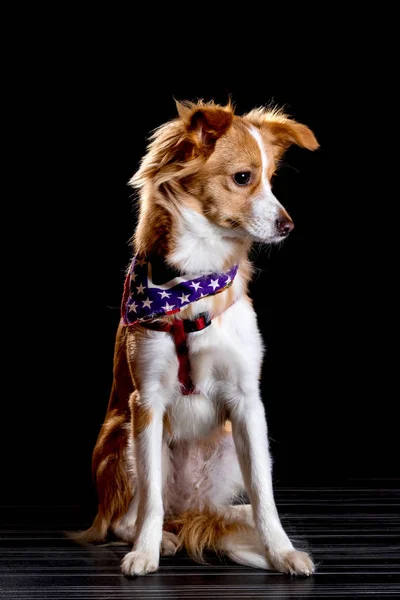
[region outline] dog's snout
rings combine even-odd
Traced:
[[[277,229],[281,235],[285,237],[289,235],[289,234],[294,228],[294,224],[291,219],[287,217],[285,217],[277,219],[276,224]]]

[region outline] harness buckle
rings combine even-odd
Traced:
[[[205,313],[200,313],[199,318],[201,318],[201,316],[204,320],[204,328],[209,327],[207,326],[211,325],[212,321],[208,312],[203,312]]]
[[[186,333],[190,333],[200,331],[211,325],[212,321],[210,317],[208,312],[203,312],[205,313],[200,313],[198,317],[192,320],[184,320],[184,329]]]

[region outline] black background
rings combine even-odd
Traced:
[[[3,503],[92,503],[95,499],[90,470],[91,453],[106,410],[112,378],[112,357],[125,269],[130,258],[129,240],[135,225],[135,210],[127,183],[144,152],[149,131],[176,115],[173,99],[214,99],[224,104],[231,95],[239,114],[274,100],[298,120],[311,126],[322,147],[315,153],[292,147],[274,183],[274,192],[292,216],[296,227],[281,249],[254,248],[253,257],[256,269],[251,291],[267,350],[262,385],[274,459],[274,480],[281,485],[359,485],[366,478],[398,478],[397,403],[397,287],[395,198],[390,175],[395,163],[391,147],[394,131],[391,54],[381,48],[379,58],[371,40],[353,42],[343,22],[329,40],[322,21],[313,36],[304,28],[293,37],[281,25],[276,27],[274,42],[266,32],[244,39],[237,20],[237,32],[221,49],[213,44],[218,32],[207,27],[156,30],[136,18],[131,29],[121,21],[116,28],[103,13],[101,20],[74,21],[25,46],[18,69],[9,68],[13,84],[12,105],[6,119],[11,131],[8,204],[15,209],[12,218],[3,222],[5,238],[9,234],[7,224],[14,225],[13,248],[4,254],[4,266],[10,265],[14,280],[5,290],[4,328],[11,332],[7,352],[3,463],[8,484],[3,490]]]

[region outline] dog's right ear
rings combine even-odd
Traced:
[[[177,100],[176,105],[179,116],[185,125],[188,136],[199,152],[209,153],[213,150],[215,143],[219,137],[226,133],[232,123],[234,114],[233,107],[229,104],[225,107],[220,106],[213,103],[202,103],[178,102]]]
[[[201,161],[207,158],[213,151],[217,140],[228,130],[232,123],[234,115],[233,107],[229,104],[225,107],[210,103],[176,102],[179,118],[170,121],[155,130],[151,138],[147,153],[142,160],[139,169],[130,181],[130,185],[138,189],[143,188],[146,184],[151,182],[153,186],[158,186],[164,183],[180,179],[186,176],[199,166],[194,159]]]

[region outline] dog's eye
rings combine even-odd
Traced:
[[[233,175],[234,182],[239,186],[243,186],[247,185],[250,181],[251,177],[251,173],[249,172],[238,172]]]

